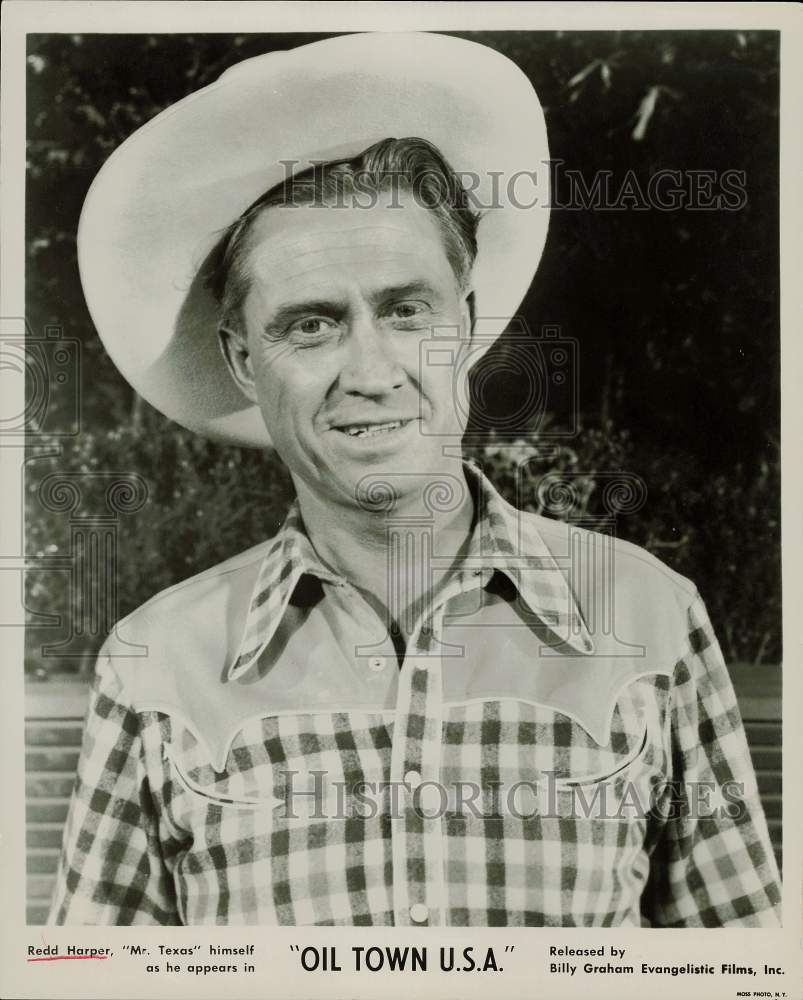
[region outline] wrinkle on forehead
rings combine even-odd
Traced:
[[[274,275],[279,270],[301,275],[335,265],[392,263],[400,259],[416,258],[426,254],[426,250],[410,231],[391,227],[360,227],[350,231],[356,236],[353,243],[345,239],[343,229],[327,233],[305,233],[301,238],[286,242],[276,237],[269,237],[251,250],[250,265],[253,276],[258,279]]]

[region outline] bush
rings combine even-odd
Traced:
[[[116,551],[109,578],[116,583],[116,618],[124,616],[159,591],[271,536],[279,527],[293,494],[290,476],[275,454],[217,446],[166,422],[152,419],[146,428],[123,428],[103,433],[84,432],[58,455],[58,442],[45,440],[29,455],[25,540],[29,558],[52,562],[28,573],[26,594],[29,611],[27,670],[40,675],[69,670],[88,672],[105,634],[104,623],[72,609],[74,597],[70,572],[76,531],[116,532]],[[647,455],[627,432],[608,427],[586,429],[571,443],[555,445],[541,431],[506,443],[491,436],[469,450],[505,497],[522,508],[594,528],[606,525],[612,496],[625,506],[613,529],[621,536],[645,547],[696,583],[706,602],[727,660],[755,662],[780,661],[780,522],[778,509],[780,460],[774,443],[755,469],[737,465],[727,476],[710,474],[688,454]],[[109,508],[106,491],[111,480],[135,485],[134,475],[143,478],[148,501],[129,513]],[[70,656],[43,654],[43,647],[66,640],[76,625],[82,632],[69,647]],[[77,507],[52,502],[61,484],[72,484]],[[62,624],[46,626],[40,615],[56,615]]]

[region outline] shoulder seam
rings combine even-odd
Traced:
[[[674,659],[671,673],[672,683],[670,690],[670,698],[675,686],[678,665],[697,655],[694,650],[692,644],[691,632],[689,628],[689,615],[694,604],[699,601],[702,602],[698,589],[692,584],[694,591],[688,604],[685,609],[686,621],[686,630],[683,643],[680,651]]]
[[[575,529],[588,535],[602,537],[612,537],[614,546],[627,555],[666,574],[671,579],[672,585],[683,594],[690,597],[690,603],[693,603],[697,587],[694,581],[665,562],[658,556],[643,545],[628,540],[617,535],[609,536],[605,533],[580,525],[571,525]],[[545,521],[544,534],[548,534],[550,530],[558,530],[562,527],[570,526],[569,523],[532,512],[519,510],[518,513],[537,520],[536,529],[540,532]]]

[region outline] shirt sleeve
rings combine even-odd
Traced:
[[[130,704],[109,657],[102,653],[98,660],[79,764],[65,831],[54,896],[47,924],[114,925],[153,924],[180,924],[173,883],[162,858],[157,818],[144,768],[138,716]]]
[[[644,916],[650,925],[667,927],[706,926],[776,927],[780,925],[780,881],[733,686],[702,600],[696,594],[688,612],[689,634],[686,654],[675,665],[670,695],[667,750],[671,760],[671,778],[657,804],[657,832],[644,904]]]

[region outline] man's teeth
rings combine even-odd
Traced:
[[[356,437],[374,436],[378,434],[387,432],[398,428],[402,425],[400,420],[381,424],[357,425],[345,428],[344,430],[349,436]]]

